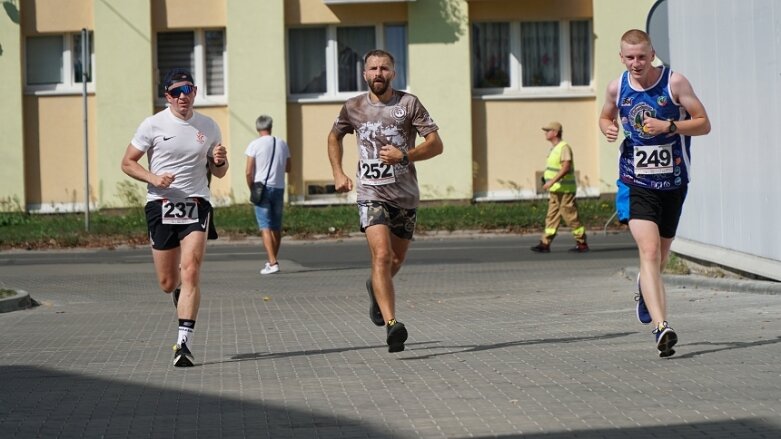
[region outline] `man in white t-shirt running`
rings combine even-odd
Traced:
[[[172,294],[179,321],[178,337],[174,349],[174,367],[193,367],[193,356],[190,350],[200,302],[200,271],[207,239],[216,239],[207,173],[220,178],[226,175],[228,168],[226,148],[221,144],[220,127],[210,118],[192,110],[197,91],[191,73],[184,69],[173,69],[167,74],[163,84],[168,107],[143,121],[140,125],[127,148],[121,164],[122,170],[132,178],[147,183],[147,203],[145,209],[155,269],[160,287],[167,294]],[[147,155],[148,170],[138,163],[145,153]]]

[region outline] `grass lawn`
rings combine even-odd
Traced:
[[[83,213],[54,214],[31,214],[19,212],[0,212],[0,249],[68,248],[73,247],[111,247],[119,245],[146,245],[148,240],[143,209],[137,208],[92,212],[90,216],[90,231],[86,233]],[[547,209],[547,200],[497,203],[461,204],[422,204],[418,211],[418,232],[469,230],[482,231],[498,231],[512,233],[539,233],[542,229]],[[318,207],[286,206],[283,223],[283,236],[304,238],[320,235],[343,236],[359,231],[357,210],[355,204]],[[259,236],[253,210],[249,204],[215,208],[215,224],[221,236],[236,239],[249,236]],[[614,213],[614,204],[610,201],[591,199],[577,200],[581,221],[589,230],[601,230]],[[615,229],[620,226],[613,220],[610,226]]]

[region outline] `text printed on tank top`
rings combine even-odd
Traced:
[[[665,145],[634,145],[634,166],[636,175],[649,174],[664,174],[673,172],[673,164],[672,144]]]

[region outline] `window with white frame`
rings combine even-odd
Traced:
[[[407,89],[407,38],[406,25],[385,24],[376,26],[329,26],[298,28],[290,28],[288,34],[288,51],[289,95],[297,97],[342,97],[367,89],[363,76],[363,55],[374,48],[382,48],[393,54],[395,60],[396,76],[392,86],[397,89]]]
[[[78,93],[82,91],[83,72],[81,55],[82,51],[81,32],[64,34],[32,36],[25,38],[25,62],[26,90],[32,92]],[[94,65],[93,32],[89,31],[89,38],[90,58],[87,63],[87,74],[88,90],[93,92],[92,65]]]
[[[203,30],[168,32],[161,32],[157,34],[157,52],[158,84],[162,83],[168,71],[175,68],[184,68],[189,70],[193,75],[198,90],[195,105],[212,104],[226,104],[226,42],[224,29],[217,30]],[[162,87],[158,87],[158,98],[163,99],[163,92]]]
[[[480,22],[472,24],[472,65],[473,89],[480,94],[544,93],[549,92],[576,92],[590,89],[592,78],[592,36],[590,20],[563,20],[559,21],[513,22]]]

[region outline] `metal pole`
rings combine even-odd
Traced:
[[[89,185],[89,158],[88,135],[88,115],[87,92],[87,84],[89,76],[89,60],[90,56],[89,31],[84,27],[81,31],[81,65],[83,108],[83,124],[84,170],[84,179],[85,185],[84,189],[85,207],[85,231],[89,232],[90,228]]]

